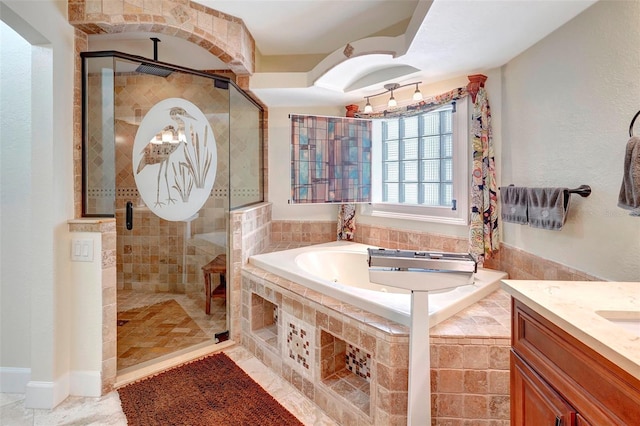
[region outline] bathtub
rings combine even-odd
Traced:
[[[401,324],[410,326],[410,291],[372,283],[368,280],[367,248],[372,246],[351,242],[337,241],[327,243],[251,256],[248,260],[250,264],[316,291]],[[429,310],[430,326],[434,326],[488,295],[499,288],[501,279],[507,278],[507,274],[501,271],[479,268],[474,277],[474,283],[443,292],[429,294]]]

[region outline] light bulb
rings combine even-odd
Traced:
[[[393,95],[393,91],[391,91],[391,96],[388,102],[388,107],[395,107],[397,106],[397,102],[394,97]]]
[[[416,89],[413,95],[413,100],[418,101],[422,100],[423,98],[422,94],[419,89],[418,86],[418,84],[416,84]]]
[[[373,109],[369,101],[369,98],[365,98],[367,99],[367,102],[364,108],[364,113],[370,113],[374,110]]]

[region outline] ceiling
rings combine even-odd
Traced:
[[[412,0],[194,0],[208,7],[241,18],[254,38],[261,59],[276,57],[280,65],[277,70],[260,70],[260,60],[251,81],[251,89],[268,107],[287,106],[332,106],[363,102],[363,97],[382,91],[384,83],[393,82],[403,84],[418,81],[428,83],[480,72],[501,66],[567,22],[596,1],[590,0]],[[223,69],[226,65],[196,45],[170,36],[160,35],[159,59],[164,62],[175,63],[195,69]],[[115,50],[150,57],[153,50],[149,33],[122,34],[90,36],[90,50]],[[309,54],[321,59],[300,72],[300,62],[309,61]],[[355,49],[353,56],[347,58],[343,52],[349,42]]]

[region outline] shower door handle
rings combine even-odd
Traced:
[[[129,200],[126,204],[126,217],[125,221],[126,227],[127,230],[131,230],[133,227],[133,203]]]

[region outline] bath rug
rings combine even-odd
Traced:
[[[201,328],[188,314],[177,301],[172,299],[166,301],[123,311],[117,313],[117,369],[122,369],[204,342],[213,340],[212,336],[208,336]]]
[[[128,426],[164,426],[168,425],[203,426],[223,425],[238,426],[302,426],[301,422],[281,405],[276,400],[251,378],[224,353],[217,353],[204,358],[169,370],[154,376],[118,389],[122,408],[127,418]]]

